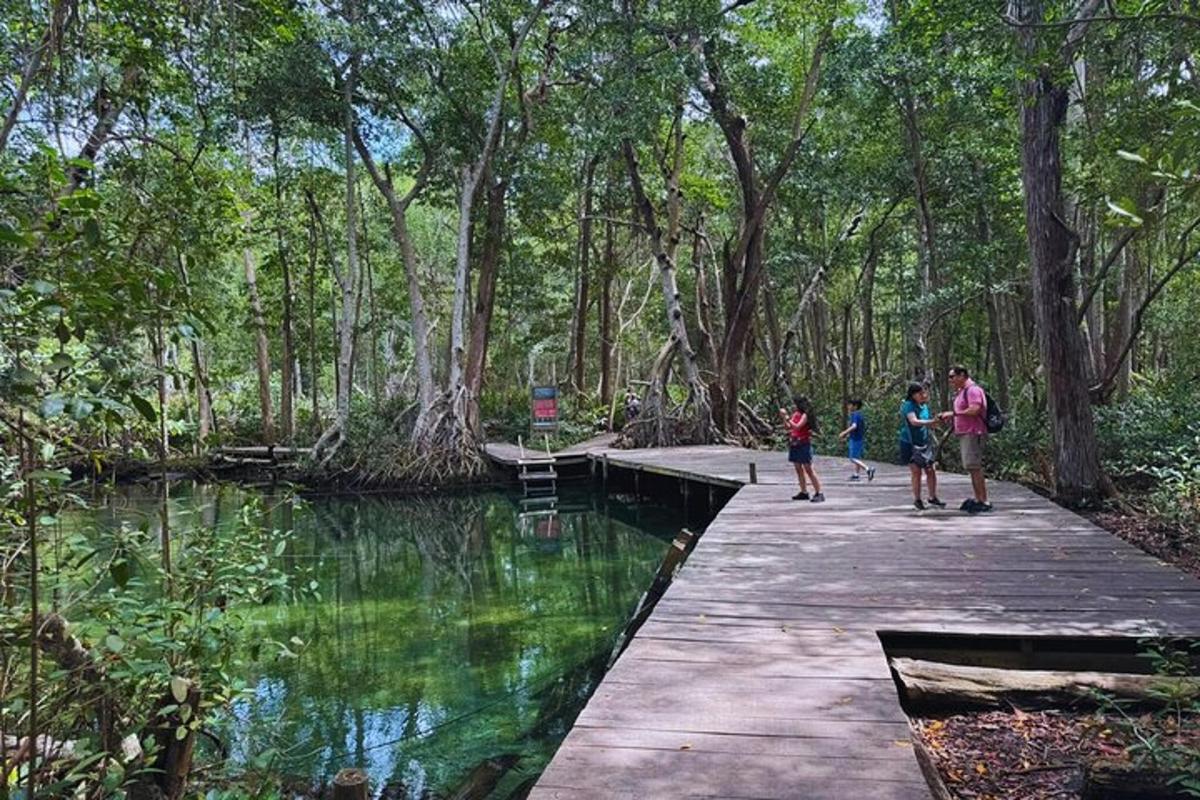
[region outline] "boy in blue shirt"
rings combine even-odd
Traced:
[[[861,460],[864,453],[866,425],[864,416],[862,412],[863,401],[857,398],[850,401],[851,410],[849,420],[849,426],[838,435],[848,442],[848,455],[855,468],[850,480],[857,481],[861,479],[860,473],[865,471],[869,482],[874,479],[875,469],[869,466]]]

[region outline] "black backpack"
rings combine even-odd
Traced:
[[[1007,420],[1006,414],[1003,411],[988,393],[984,389],[985,403],[985,422],[988,433],[993,434],[1000,432],[1003,428]]]

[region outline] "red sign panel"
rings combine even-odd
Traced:
[[[555,427],[558,421],[557,400],[557,387],[534,387],[532,393],[532,421],[535,428]]]

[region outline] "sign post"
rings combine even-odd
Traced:
[[[533,386],[532,391],[532,427],[533,431],[553,432],[557,430],[558,424],[558,390],[556,386]]]

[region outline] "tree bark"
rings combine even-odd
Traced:
[[[781,183],[797,157],[807,131],[806,124],[819,82],[822,61],[831,33],[827,26],[819,36],[791,125],[791,138],[774,169],[763,180],[756,167],[748,133],[748,121],[733,109],[717,56],[718,41],[692,42],[693,49],[702,56],[698,84],[724,137],[735,172],[741,196],[741,217],[735,239],[725,250],[722,281],[725,310],[725,328],[717,360],[717,379],[714,383],[712,397],[716,423],[723,431],[732,432],[737,424],[743,361],[753,322],[764,266],[764,237],[766,216]]]
[[[635,149],[631,140],[627,138],[621,143],[632,186],[635,202],[646,230],[659,271],[669,331],[668,339],[656,360],[655,377],[665,374],[665,364],[669,364],[671,352],[679,351],[695,417],[694,443],[706,443],[714,440],[713,419],[706,386],[700,375],[696,355],[690,341],[675,274],[675,265],[669,256],[663,229],[658,225],[654,207],[646,194],[641,178]],[[648,397],[643,403],[643,418],[652,418],[656,412],[661,416],[664,409]],[[664,441],[660,432],[658,444],[673,444],[673,441]]]
[[[1007,355],[1005,351],[1002,334],[1001,321],[992,271],[992,260],[990,256],[990,247],[992,240],[991,220],[985,202],[981,194],[977,210],[980,240],[985,249],[984,264],[984,276],[986,284],[985,305],[988,321],[989,332],[988,345],[996,381],[994,390],[1002,409],[1011,409],[1011,400],[1009,388],[1010,378]],[[978,168],[976,174],[978,180],[982,180]]]
[[[294,402],[295,379],[294,374],[294,350],[293,317],[294,293],[291,273],[290,258],[284,227],[283,187],[279,169],[280,136],[277,123],[272,120],[273,146],[272,152],[276,209],[276,227],[277,250],[282,275],[283,285],[281,330],[282,336],[280,415],[282,438],[289,443],[293,442],[295,421]]]
[[[470,396],[477,400],[468,406],[468,423],[479,437],[483,434],[477,399],[482,395],[491,322],[493,316],[496,285],[503,248],[505,232],[507,180],[497,180],[489,188],[487,198],[486,224],[471,324],[466,366],[466,387]]]
[[[579,222],[580,229],[577,258],[577,275],[572,333],[572,388],[577,392],[583,392],[585,385],[587,312],[589,305],[590,275],[590,257],[592,245],[592,189],[598,157],[589,157],[585,163]]]
[[[335,419],[313,447],[312,456],[323,465],[329,462],[348,436],[352,386],[351,374],[353,361],[355,332],[357,327],[359,268],[358,235],[358,217],[355,170],[355,118],[353,106],[358,54],[352,50],[348,58],[342,96],[343,154],[345,176],[346,262],[344,270],[338,270],[334,262],[334,277],[340,294],[338,306],[340,312],[337,329],[337,341]],[[357,11],[353,0],[347,0],[345,8],[347,22],[352,28],[357,18]]]
[[[1134,248],[1126,248],[1122,253],[1121,266],[1116,276],[1118,300],[1115,312],[1115,324],[1108,328],[1111,338],[1107,349],[1108,361],[1105,367],[1105,374],[1111,373],[1115,376],[1113,386],[1117,397],[1122,398],[1128,395],[1131,375],[1131,363],[1122,350],[1122,344],[1129,339],[1133,323],[1133,310],[1137,300],[1136,295],[1138,265]]]
[[[415,433],[418,438],[436,400],[437,392],[429,343],[430,339],[428,316],[419,274],[419,262],[407,225],[407,209],[426,186],[433,166],[433,153],[420,130],[413,125],[408,127],[423,149],[423,160],[412,186],[404,196],[397,196],[390,170],[380,171],[364,141],[355,131],[354,141],[361,160],[376,187],[387,203],[391,219],[391,233],[400,250],[407,283],[414,364],[417,376],[419,415]]]
[[[613,319],[612,296],[613,281],[616,268],[615,259],[615,224],[609,219],[605,224],[603,263],[601,269],[600,305],[598,318],[600,349],[599,355],[600,363],[600,401],[606,408],[611,404],[614,396],[613,375]]]
[[[1028,242],[1032,272],[1033,303],[1042,365],[1045,373],[1054,448],[1055,494],[1070,505],[1096,501],[1102,489],[1098,449],[1085,372],[1079,368],[1086,356],[1078,323],[1075,281],[1076,236],[1064,222],[1060,137],[1068,102],[1068,87],[1062,84],[1061,74],[1087,29],[1087,19],[1101,0],[1087,0],[1066,35],[1060,57],[1066,60],[1056,66],[1041,63],[1035,26],[1045,21],[1042,0],[1012,0],[1013,16],[1026,26],[1019,28],[1019,43],[1036,70],[1021,83],[1022,177]]]
[[[1171,690],[1184,693],[1200,690],[1200,679],[1152,675],[1082,671],[1020,670],[961,665],[905,658],[892,658],[889,663],[898,677],[907,701],[922,709],[933,707],[1005,707],[1010,701],[1054,707],[1095,700],[1098,690],[1122,699],[1156,707],[1167,705],[1162,692]]]
[[[318,221],[315,215],[316,204],[310,192],[306,192],[306,197],[309,201],[310,211],[310,223],[308,233],[308,269],[307,276],[308,312],[308,332],[309,379],[311,398],[311,410],[310,431],[314,436],[322,429],[319,404],[319,366],[317,354],[316,313],[316,272],[318,248],[318,233],[316,229]]]
[[[269,346],[264,315],[256,279],[256,260],[252,249],[247,244],[242,251],[243,267],[251,313],[251,320],[254,331],[256,369],[263,442],[270,444],[275,440],[273,409],[271,393],[271,371]],[[243,215],[243,222],[248,236],[251,228],[251,213],[248,209]]]
[[[64,194],[71,194],[81,186],[91,170],[90,164],[94,161],[102,148],[106,144],[119,120],[130,97],[139,87],[145,75],[143,67],[136,65],[126,65],[122,71],[121,82],[116,91],[111,91],[103,81],[90,106],[97,110],[97,117],[90,132],[75,161],[68,171],[68,182]]]
[[[525,39],[549,0],[539,0],[538,5],[511,40],[506,63],[496,57],[497,83],[491,100],[484,117],[485,132],[481,150],[473,162],[461,168],[455,276],[451,315],[449,373],[447,383],[447,393],[455,426],[464,431],[469,430],[468,419],[474,412],[467,409],[479,399],[470,395],[465,386],[465,327],[470,275],[470,249],[472,225],[472,213],[478,189],[485,174],[489,169],[502,132],[504,98],[518,67],[519,55]]]

